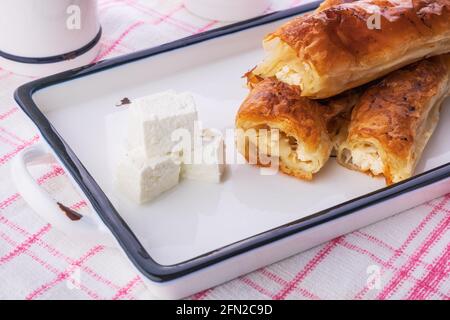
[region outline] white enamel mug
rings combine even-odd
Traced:
[[[84,65],[95,59],[99,49],[99,42],[101,35],[101,29],[98,17],[97,0],[0,0],[0,67],[16,73],[34,76],[41,76]]]
[[[272,1],[270,0],[197,0],[185,0],[185,5],[188,10],[195,14],[204,18],[222,21],[237,21],[249,19],[263,14],[269,7]]]

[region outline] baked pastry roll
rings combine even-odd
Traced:
[[[345,140],[347,131],[351,116],[351,111],[358,101],[361,95],[368,86],[363,86],[349,90],[336,96],[327,99],[315,100],[320,107],[321,115],[326,124],[328,135],[330,136],[336,151],[339,144]],[[247,80],[247,86],[252,90],[257,85],[265,79],[256,75],[251,71],[244,75]],[[283,86],[278,82],[278,86],[284,87],[285,89],[291,91],[298,100],[305,101],[305,103],[312,103],[311,101],[307,101],[306,98],[300,100],[300,92],[298,87],[288,85]],[[270,87],[271,91],[275,91],[278,80],[274,77],[272,77],[271,82],[267,81],[266,87]],[[329,0],[329,2],[336,2],[341,0]]]
[[[341,4],[349,3],[359,1],[357,0],[326,0],[325,2],[324,0],[316,10],[316,12],[322,11],[333,6]]]
[[[347,138],[339,147],[338,162],[348,168],[368,173],[375,176],[384,175],[387,184],[395,183],[411,177],[424,149],[438,122],[441,105],[445,97],[449,95],[450,54],[424,60],[406,67],[391,74],[373,86],[364,93],[353,110]]]
[[[338,151],[339,146],[346,140],[349,125],[353,108],[358,102],[363,91],[363,87],[346,91],[346,92],[331,98],[320,100],[313,100],[320,104],[321,108],[321,112],[326,124],[328,135],[329,135],[333,145],[333,154]]]
[[[263,44],[267,55],[266,59],[252,71],[257,75],[265,78],[274,76],[288,84],[300,86],[302,96],[316,99],[329,97],[379,78],[404,66],[428,57],[450,52],[450,0],[362,0],[354,2],[337,4],[333,2],[324,4],[322,8],[310,15],[298,17],[287,23],[265,38]],[[378,16],[380,22],[379,29],[376,24]]]
[[[302,179],[311,180],[314,174],[320,170],[329,158],[339,132],[339,128],[344,122],[356,100],[352,94],[343,95],[329,101],[321,102],[301,97],[298,87],[294,87],[281,82],[273,78],[269,78],[261,81],[255,81],[251,84],[253,88],[248,96],[241,106],[236,116],[237,140],[237,150],[252,164],[263,166],[269,166],[267,159],[276,158],[278,167],[282,172]]]

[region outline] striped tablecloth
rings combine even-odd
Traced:
[[[286,260],[206,291],[193,295],[192,299],[216,299],[220,298],[247,299],[441,299],[450,299],[450,231],[450,194],[381,222],[341,237]],[[0,70],[0,299],[136,299],[153,298],[151,294],[123,256],[116,251],[93,243],[77,243],[70,240],[34,213],[17,192],[10,178],[9,163],[22,149],[33,144],[40,139],[26,118],[13,101],[12,94],[17,86],[31,79]],[[160,44],[220,26],[218,22],[205,20],[190,14],[179,0],[100,0],[101,21],[104,32],[99,60]],[[87,210],[85,202],[73,191],[62,168],[54,165],[32,167],[32,171],[39,183],[59,200],[82,212]],[[305,1],[275,1],[272,10],[296,5]]]

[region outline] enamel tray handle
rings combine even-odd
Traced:
[[[111,247],[116,247],[114,239],[98,217],[81,215],[71,210],[58,202],[54,199],[43,189],[38,184],[28,171],[27,164],[43,157],[49,158],[51,154],[45,145],[41,143],[25,149],[15,157],[12,163],[11,172],[13,181],[17,189],[23,198],[33,210],[54,227],[74,239],[78,242],[83,240],[96,242]]]

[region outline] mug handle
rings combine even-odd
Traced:
[[[117,247],[115,240],[98,217],[81,215],[57,202],[46,191],[42,189],[31,175],[27,168],[27,164],[32,163],[43,163],[35,160],[44,158],[47,163],[51,155],[47,148],[44,144],[41,143],[36,145],[26,148],[17,155],[12,162],[11,173],[13,181],[18,191],[29,206],[38,214],[56,228],[68,236],[74,238],[78,241],[82,239],[88,240],[110,247]]]

